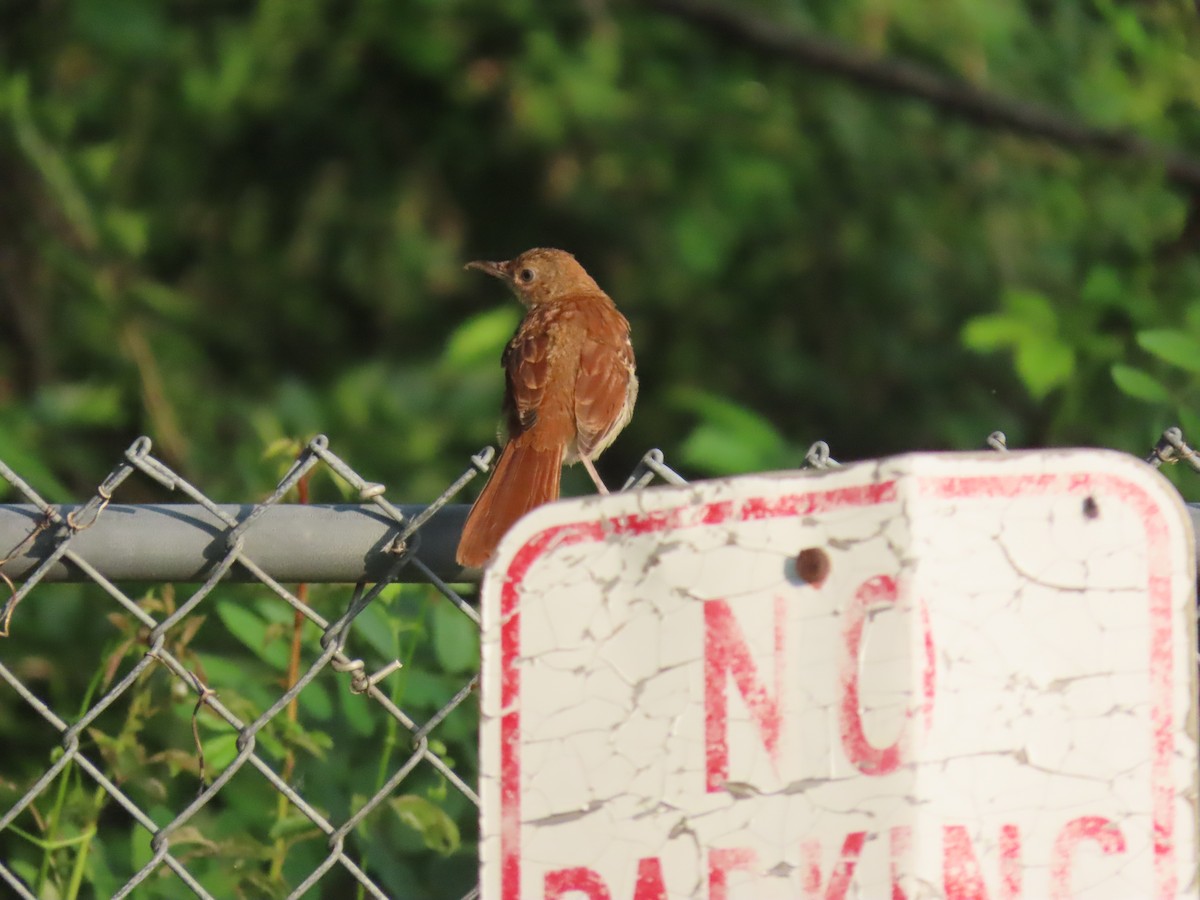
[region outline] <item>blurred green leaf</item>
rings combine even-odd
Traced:
[[[418,795],[406,794],[392,799],[389,804],[400,820],[419,834],[426,847],[440,854],[447,855],[455,851],[460,845],[460,832],[454,820],[449,817],[444,810]]]
[[[332,718],[334,709],[332,698],[324,684],[318,681],[312,681],[301,692],[299,696],[299,702],[307,716],[311,716],[318,721],[327,722]]]
[[[1081,290],[1081,297],[1085,302],[1099,306],[1119,306],[1125,289],[1118,271],[1112,265],[1098,265],[1091,268]]]
[[[58,427],[100,426],[119,424],[125,420],[122,405],[123,397],[119,386],[110,383],[82,382],[78,383],[63,383],[48,385],[39,392],[35,399],[34,409],[47,424]]]
[[[448,674],[476,670],[479,664],[479,627],[452,604],[439,598],[432,606],[434,652],[441,666]]]
[[[677,214],[674,229],[674,236],[681,262],[698,276],[710,276],[717,272],[725,265],[728,247],[726,229],[717,210],[686,208]]]
[[[462,685],[461,676],[442,675],[432,663],[427,670],[407,666],[400,674],[403,679],[404,689],[403,696],[406,707],[417,709],[437,709],[451,698]]]
[[[1031,331],[1029,324],[1008,315],[992,314],[974,317],[964,325],[962,336],[965,345],[971,349],[984,352],[1007,348],[1030,337]]]
[[[304,815],[298,811],[290,811],[286,814],[272,823],[269,834],[272,840],[292,838],[304,834],[315,831],[317,827],[308,816]]]
[[[1173,329],[1155,329],[1142,331],[1137,334],[1137,344],[1160,359],[1193,373],[1200,374],[1200,340],[1189,334]]]
[[[1200,434],[1200,411],[1194,411],[1190,408],[1184,408],[1178,409],[1179,423],[1185,435],[1195,435]]]
[[[284,728],[287,746],[300,750],[316,759],[323,760],[327,759],[329,751],[335,746],[333,737],[326,732],[309,728],[302,727],[293,723],[288,723]]]
[[[154,858],[154,851],[150,844],[150,840],[153,836],[146,828],[135,822],[130,828],[129,835],[129,864],[133,871],[138,871]]]
[[[339,704],[345,720],[353,732],[363,737],[369,737],[375,733],[380,724],[373,715],[373,705],[374,701],[364,695],[355,694],[347,689],[338,691]]]
[[[696,413],[701,420],[681,444],[681,457],[686,463],[716,474],[731,474],[765,470],[783,467],[797,458],[777,430],[764,417],[729,400],[710,393],[694,389],[678,389],[672,393],[673,406]]]
[[[167,49],[168,38],[162,6],[154,0],[76,0],[71,9],[75,26],[83,37],[100,45],[106,49],[137,58],[153,57],[163,55]]]
[[[234,602],[218,601],[216,606],[218,617],[233,636],[260,659],[278,671],[286,671],[289,659],[289,650],[286,642],[278,637],[268,638],[267,623],[252,611]]]
[[[1008,288],[1003,295],[1003,304],[1013,319],[1023,322],[1033,331],[1044,332],[1055,332],[1058,327],[1058,315],[1053,305],[1045,295],[1039,292],[1017,288]]]
[[[110,208],[104,212],[104,225],[106,233],[117,247],[131,256],[141,256],[148,246],[148,237],[149,223],[145,215],[131,210],[116,208]]]
[[[207,738],[203,742],[205,768],[209,778],[215,777],[231,764],[238,754],[237,741],[238,735],[227,730]]]
[[[93,248],[98,240],[98,233],[92,206],[77,181],[68,160],[41,132],[35,120],[30,95],[31,88],[27,77],[22,74],[13,77],[9,84],[8,103],[14,131],[20,148],[25,158],[39,173],[85,247]]]
[[[1075,371],[1075,353],[1071,347],[1053,338],[1027,339],[1017,347],[1016,360],[1016,370],[1032,396],[1036,399],[1043,399],[1051,390],[1068,382]]]
[[[15,873],[24,880],[25,884],[29,885],[38,883],[38,870],[36,866],[23,860],[17,859],[8,861],[7,865],[10,865]]]
[[[1076,352],[1072,346],[1058,337],[1059,329],[1058,314],[1048,298],[1038,292],[1021,289],[1007,289],[1002,296],[1003,312],[974,317],[962,329],[962,340],[967,347],[980,352],[1013,348],[1017,373],[1034,399],[1042,400],[1055,388],[1067,383],[1076,372]]]
[[[4,462],[20,475],[48,502],[66,502],[73,496],[71,492],[47,466],[39,454],[28,450],[24,442],[20,441],[15,430],[4,427],[4,416],[0,414],[0,461]],[[0,498],[10,493],[15,494],[15,489],[10,488],[7,482],[0,478]],[[23,497],[18,502],[26,502]]]
[[[514,302],[476,314],[454,329],[450,336],[442,356],[442,363],[450,369],[468,369],[488,364],[498,366],[503,349],[513,334],[521,317],[520,308]]]
[[[1122,392],[1132,397],[1152,403],[1160,404],[1169,402],[1170,396],[1166,387],[1154,377],[1142,370],[1134,367],[1122,364],[1116,364],[1111,367],[1111,375],[1114,382]]]

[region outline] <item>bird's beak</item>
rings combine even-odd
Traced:
[[[503,279],[507,279],[507,266],[506,262],[487,261],[473,261],[466,264],[464,268],[468,270],[473,269],[480,271],[497,278]]]

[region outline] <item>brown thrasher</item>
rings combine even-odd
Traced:
[[[538,247],[505,262],[474,261],[466,265],[505,281],[528,310],[500,359],[506,375],[504,410],[509,439],[501,452],[487,484],[467,517],[455,558],[461,566],[480,567],[491,557],[502,535],[527,511],[558,498],[562,465],[581,461],[601,493],[608,493],[592,462],[615,438],[631,418],[638,388],[629,324],[610,299],[569,252]]]

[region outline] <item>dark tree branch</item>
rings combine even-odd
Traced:
[[[1200,160],[1157,145],[1133,133],[1102,129],[1065,117],[1053,109],[1017,100],[945,78],[925,68],[899,60],[873,57],[852,47],[825,38],[783,27],[769,18],[706,0],[642,0],[642,5],[669,13],[722,39],[803,67],[837,75],[873,90],[919,98],[942,111],[986,128],[1001,129],[1047,140],[1065,147],[1163,166],[1169,180],[1190,191],[1200,192]]]

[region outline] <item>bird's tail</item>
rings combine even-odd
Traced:
[[[520,517],[534,508],[559,497],[563,448],[543,449],[532,446],[528,434],[516,438],[504,447],[487,484],[468,515],[457,550],[456,559],[461,566],[481,567],[493,554],[501,538]]]

